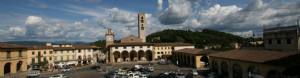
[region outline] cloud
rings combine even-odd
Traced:
[[[186,19],[190,16],[191,12],[191,5],[189,1],[181,0],[169,0],[169,4],[168,8],[166,8],[161,14],[160,12],[159,19],[162,24],[168,25],[175,24],[179,24],[185,22]]]
[[[159,11],[163,9],[163,0],[157,0],[157,7]]]
[[[25,24],[30,24],[28,25],[35,24],[42,22],[42,18],[37,16],[28,16],[25,22]]]

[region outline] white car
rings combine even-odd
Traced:
[[[140,78],[138,74],[134,73],[130,73],[132,74],[128,74],[128,78]]]
[[[69,68],[65,68],[61,70],[64,72],[67,72],[72,70]]]
[[[38,70],[30,70],[29,72],[28,70],[27,77],[36,77],[40,76],[40,71]]]
[[[192,70],[192,74],[194,75],[198,75],[198,74],[197,70]]]
[[[147,75],[143,74],[138,77],[140,78],[148,78]]]
[[[56,74],[58,75],[54,75],[48,78],[67,78],[69,77],[63,74]]]

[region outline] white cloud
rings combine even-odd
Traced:
[[[157,0],[157,6],[159,11],[163,9],[163,0]]]
[[[39,23],[43,21],[41,17],[35,16],[28,16],[25,22],[25,24],[30,24],[28,25],[35,24]]]
[[[185,22],[185,20],[189,17],[192,12],[191,7],[191,3],[189,1],[181,0],[169,0],[169,4],[168,8],[167,8],[159,15],[159,19],[162,24],[170,25],[173,24],[179,24]]]

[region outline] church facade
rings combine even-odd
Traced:
[[[194,48],[194,45],[190,44],[182,43],[147,43],[146,40],[146,28],[147,26],[146,21],[146,17],[145,13],[139,13],[138,16],[138,36],[130,35],[121,39],[119,43],[115,43],[114,40],[115,33],[111,30],[113,29],[108,29],[108,30],[105,35],[106,39],[106,47],[108,51],[107,54],[107,61],[111,63],[129,62],[148,61],[154,61],[161,58],[162,55],[171,55],[174,50],[182,47],[193,48]],[[162,47],[165,49],[158,50],[158,49]]]

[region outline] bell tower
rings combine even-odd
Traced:
[[[142,42],[146,42],[145,31],[146,33],[146,17],[145,13],[139,13],[138,16],[138,36],[141,40],[142,38]]]
[[[106,39],[106,47],[114,43],[114,32],[112,32],[112,31],[109,27],[105,35]]]

